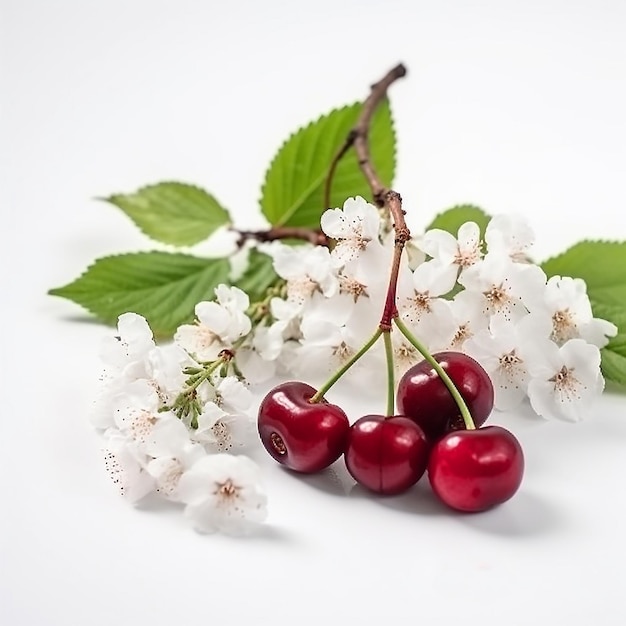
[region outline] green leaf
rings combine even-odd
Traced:
[[[626,302],[626,242],[588,241],[583,241],[576,244],[561,254],[545,261],[541,265],[548,276],[558,275],[585,279],[587,289],[590,300],[594,303],[624,307]]]
[[[267,171],[260,202],[263,213],[272,226],[294,226],[318,229],[321,215],[327,207],[323,206],[324,183],[333,158],[356,123],[362,104],[357,103],[333,111],[297,131],[282,145]],[[383,184],[391,186],[395,169],[395,135],[389,103],[386,99],[377,109],[373,116],[369,134],[369,145],[372,162]],[[355,152],[352,148],[343,157],[336,168],[330,201],[331,207],[341,207],[347,198],[359,195],[367,199],[370,195],[370,189],[360,170]]]
[[[248,266],[244,272],[233,284],[246,292],[249,296],[251,302],[262,300],[265,296],[267,289],[273,285],[280,279],[274,270],[273,261],[271,257],[255,249],[251,249],[248,256]]]
[[[481,239],[484,238],[484,234],[488,223],[491,217],[480,208],[476,206],[467,204],[469,205],[457,205],[438,214],[430,224],[426,227],[426,231],[433,229],[440,229],[448,232],[452,234],[456,237],[459,229],[463,224],[469,221],[473,221],[479,226],[481,234]]]
[[[117,194],[103,199],[125,212],[146,235],[157,241],[178,246],[186,246],[193,245],[207,238],[218,228],[230,222],[229,214],[217,201],[214,197],[202,189],[188,184],[173,182],[165,182],[142,188],[132,194]]]
[[[626,310],[615,306],[599,304],[594,304],[593,309],[594,317],[602,318],[611,322],[617,326],[618,332],[601,351],[601,363],[602,371],[606,379],[614,382],[622,386],[626,387]]]
[[[227,259],[207,259],[184,254],[160,252],[156,251],[126,254],[100,258],[77,279],[68,285],[50,290],[49,294],[66,298],[82,306],[106,323],[115,324],[119,315],[125,312],[134,312],[146,317],[156,335],[170,336],[179,325],[192,320],[195,306],[199,301],[214,299],[214,287],[228,280],[230,265]]]
[[[626,343],[618,349],[606,347],[601,350],[601,369],[605,379],[613,382],[620,386],[626,388]]]

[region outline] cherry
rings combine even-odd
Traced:
[[[281,384],[272,389],[261,402],[258,414],[258,430],[262,443],[271,456],[280,463],[293,470],[304,473],[311,473],[319,471],[327,467],[339,458],[344,450],[346,438],[350,426],[347,416],[341,408],[322,399],[312,404],[309,400],[315,395],[316,389],[306,383],[295,381],[290,381]]]
[[[357,482],[370,490],[383,494],[396,494],[406,490],[418,481],[425,472],[428,461],[429,444],[421,428],[405,416],[385,417],[381,415],[367,415],[357,420],[351,427],[348,435],[346,449],[344,456],[347,469]]]
[[[406,371],[399,381],[396,396],[398,410],[412,419],[420,426],[431,440],[435,440],[452,430],[465,428],[458,406],[442,379],[428,361],[423,360]],[[488,374],[476,360],[461,352],[448,351],[432,354],[454,383],[467,405],[476,427],[481,426],[492,411],[494,399],[494,391],[492,382]]]
[[[478,429],[454,431],[442,437],[432,448],[428,465],[428,477],[434,493],[446,504],[453,509],[466,512],[476,512],[485,510],[510,499],[518,489],[522,480],[524,468],[524,460],[522,448],[514,435],[500,426],[489,426]]]

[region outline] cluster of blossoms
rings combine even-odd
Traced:
[[[208,360],[192,355],[176,343],[157,347],[146,319],[133,313],[124,313],[118,320],[118,336],[106,338],[101,355],[105,366],[104,387],[96,403],[92,419],[95,426],[102,430],[105,466],[121,495],[135,503],[152,494],[184,504],[185,512],[198,530],[204,532],[223,531],[235,534],[244,533],[267,517],[266,497],[259,479],[259,467],[243,452],[256,441],[254,423],[247,412],[252,402],[251,392],[235,373],[232,355],[227,349],[211,352]],[[222,286],[217,291],[217,302],[203,303],[198,308],[225,337],[235,337],[250,330],[250,319],[239,313],[240,305],[247,306],[247,296],[240,291]],[[179,331],[183,344],[186,330],[183,326]],[[211,344],[211,336],[206,336],[205,341]]]
[[[516,216],[498,215],[489,220],[482,242],[479,226],[472,221],[461,225],[456,236],[435,228],[409,243],[398,281],[396,300],[399,317],[432,353],[450,350],[465,352],[477,360],[493,378],[496,410],[512,410],[527,399],[538,416],[578,422],[605,385],[600,368],[600,350],[618,330],[611,322],[594,317],[583,279],[547,275],[528,256],[535,237],[527,222]],[[393,233],[385,234],[378,209],[361,198],[351,198],[339,209],[326,210],[321,219],[322,230],[334,243],[332,249],[310,246],[291,247],[275,241],[263,249],[273,257],[276,272],[285,280],[284,296],[270,299],[267,319],[260,323],[246,349],[264,365],[255,364],[249,375],[255,377],[274,374],[274,367],[310,380],[335,370],[359,350],[378,324],[386,291],[393,248]],[[400,374],[423,358],[401,333],[392,333],[395,366]],[[374,349],[359,361],[360,377],[369,373],[372,384],[381,379],[383,351]],[[245,355],[246,366],[251,362],[250,354]]]
[[[321,217],[321,228],[334,244],[330,248],[310,245],[258,244],[260,250],[271,256],[281,284],[270,289],[265,300],[251,304],[247,295],[236,287],[218,286],[214,301],[197,303],[195,323],[180,326],[169,346],[156,346],[146,320],[130,312],[119,317],[118,336],[107,342],[103,355],[108,379],[94,419],[103,432],[107,468],[123,495],[135,501],[151,493],[185,504],[185,511],[199,530],[241,531],[266,518],[266,502],[255,463],[241,453],[258,439],[253,419],[248,414],[252,397],[249,387],[277,377],[298,378],[314,384],[323,382],[358,353],[377,329],[387,292],[394,241],[377,208],[359,197],[348,199],[342,209],[329,209]],[[466,222],[455,236],[442,230],[431,230],[407,244],[397,286],[396,303],[398,316],[431,353],[452,350],[468,353],[486,369],[494,382],[496,410],[510,410],[527,400],[538,415],[570,421],[582,420],[590,404],[605,385],[600,369],[600,350],[617,331],[614,325],[593,315],[584,280],[556,276],[549,278],[529,257],[534,235],[523,219],[504,215],[491,218],[482,241],[478,224]],[[355,363],[363,387],[381,388],[385,353],[379,342]],[[423,358],[400,332],[392,332],[393,360],[398,376]]]

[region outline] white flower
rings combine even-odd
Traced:
[[[229,413],[213,402],[209,402],[204,406],[203,411],[197,418],[197,428],[193,435],[194,440],[200,441],[217,452],[229,452],[235,447],[246,447],[252,442],[254,433],[254,422],[249,416],[243,413]]]
[[[174,341],[200,361],[211,361],[217,358],[220,352],[231,347],[233,342],[249,333],[251,329],[251,321],[245,312],[249,306],[249,296],[237,287],[229,287],[222,284],[215,288],[216,301],[202,301],[195,306],[196,324],[192,325],[181,325],[175,333]]]
[[[306,311],[301,322],[302,338],[300,342],[298,372],[312,377],[325,376],[347,362],[363,345],[376,328],[382,308],[378,310],[365,299],[359,299],[356,303],[349,295],[338,295],[331,299],[321,301]]]
[[[520,404],[526,396],[529,379],[529,369],[534,363],[535,354],[527,348],[535,343],[534,328],[527,323],[528,316],[517,323],[509,322],[499,316],[494,316],[490,322],[489,329],[482,330],[466,341],[462,350],[478,361],[490,375],[494,386],[494,407],[501,411],[511,410]]]
[[[346,199],[342,209],[329,209],[321,215],[321,229],[329,237],[337,241],[331,253],[332,260],[338,266],[344,266],[347,262],[357,259],[362,252],[367,249],[369,245],[378,243],[381,219],[377,208],[360,197]]]
[[[131,502],[137,502],[155,489],[154,478],[143,469],[148,458],[140,449],[136,441],[115,429],[110,429],[105,432],[102,450],[106,471],[121,495]]]
[[[149,352],[146,358],[146,378],[154,388],[163,404],[170,404],[184,388],[187,377],[184,373],[185,367],[197,367],[197,363],[192,359],[186,351],[176,344],[162,346],[158,346]]]
[[[273,258],[275,272],[287,281],[287,299],[296,303],[302,303],[308,299],[317,291],[321,292],[325,297],[331,297],[338,291],[338,280],[331,259],[329,250],[321,246],[310,246],[306,245],[290,246],[275,241],[270,245],[262,249]]]
[[[273,325],[280,329],[285,339],[298,335],[299,331],[299,323],[303,308],[303,302],[295,302],[276,297],[273,297],[270,301],[270,313],[274,321]]]
[[[474,222],[466,222],[459,228],[457,237],[441,229],[432,229],[426,232],[419,243],[419,247],[427,254],[445,265],[455,265],[458,269],[462,270],[475,264],[482,258],[482,253],[479,226]]]
[[[251,384],[258,384],[268,380],[274,376],[276,368],[276,361],[280,355],[284,345],[283,333],[287,324],[279,320],[270,326],[256,326],[252,338],[247,344],[238,348],[236,355],[236,364],[245,379]]]
[[[485,235],[488,251],[506,255],[516,262],[528,262],[528,253],[535,240],[534,232],[524,217],[517,215],[496,215],[491,218],[486,228]]]
[[[451,291],[456,281],[456,268],[451,265],[444,265],[436,261],[431,261],[420,264],[412,274],[413,289],[411,294],[399,298],[399,310],[402,318],[413,323],[417,323],[429,316],[436,318],[449,315],[447,303],[439,297]]]
[[[175,455],[169,456],[161,456],[150,460],[146,465],[145,470],[154,479],[156,492],[169,500],[178,501],[178,485],[184,472],[188,470],[193,464],[206,455],[206,451],[202,445],[193,443],[189,440]]]
[[[217,384],[214,383],[215,396],[214,400],[217,405],[228,412],[235,413],[239,413],[247,411],[250,407],[252,403],[252,395],[247,386],[234,376],[227,376],[222,378],[218,378]]]
[[[128,437],[136,442],[142,452],[154,457],[175,454],[189,439],[187,428],[171,411],[160,411],[162,406],[158,395],[148,380],[139,380],[128,384],[124,390],[117,394],[113,403],[114,418],[118,429]]]
[[[508,320],[515,320],[527,314],[527,307],[542,296],[546,281],[545,273],[539,266],[514,263],[509,257],[494,253],[489,253],[483,261],[461,274],[458,280],[473,296],[467,295],[463,297],[467,298],[478,297],[482,303],[482,308],[485,315],[502,315]]]
[[[534,343],[540,357],[530,367],[531,380],[528,386],[528,395],[533,409],[540,415],[546,418],[555,418],[576,423],[583,419],[590,405],[603,390],[604,382],[600,369],[600,350],[595,346],[577,338],[568,341],[560,347],[548,340]]]
[[[448,343],[445,349],[458,350],[462,350],[465,342],[479,332],[487,328],[489,323],[489,317],[484,314],[482,296],[464,290],[458,293],[449,304],[449,308],[453,322],[453,329]]]
[[[573,338],[582,338],[600,348],[604,347],[608,342],[608,337],[613,336],[617,333],[617,326],[605,320],[593,317],[591,304],[587,293],[585,280],[577,278],[553,276],[548,280],[542,299],[531,304],[530,313],[532,317],[541,316],[551,318],[552,326],[550,338],[555,342],[560,345]]]
[[[225,454],[215,454],[202,458],[183,474],[178,483],[178,496],[182,502],[186,503],[185,515],[191,519],[196,529],[201,532],[211,532],[220,531],[231,534],[242,534],[252,529],[256,523],[264,521],[267,515],[266,498],[259,481],[259,467],[248,457]]]
[[[102,341],[100,356],[106,367],[118,373],[130,369],[139,364],[139,370],[132,375],[136,377],[142,377],[142,366],[145,358],[155,346],[152,332],[145,318],[129,311],[119,316],[117,326],[118,336],[108,336]]]

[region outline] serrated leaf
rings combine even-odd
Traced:
[[[297,131],[284,143],[275,156],[266,175],[260,202],[263,214],[273,226],[294,226],[310,228],[319,228],[320,217],[325,209],[323,196],[326,177],[333,158],[356,123],[362,104],[356,103],[333,111]],[[372,162],[383,184],[391,186],[395,169],[395,135],[389,103],[386,99],[377,109],[373,116],[369,134],[369,145]],[[370,189],[360,170],[355,153],[352,148],[344,156],[336,168],[330,201],[331,207],[341,207],[347,198],[359,195],[370,200]]]
[[[280,279],[273,268],[273,261],[271,257],[255,249],[251,249],[249,253],[247,261],[248,265],[244,272],[233,284],[246,292],[249,295],[251,303],[263,299],[268,288],[275,284]]]
[[[220,227],[230,222],[229,212],[220,205],[214,197],[199,187],[177,182],[164,182],[142,188],[131,194],[116,194],[103,199],[119,208],[130,217],[133,221],[146,235],[159,242],[179,246],[190,246],[206,239]]]
[[[601,369],[603,374],[606,379],[626,388],[626,354],[622,353],[621,354],[607,347],[601,350]]]
[[[626,387],[626,309],[604,304],[595,304],[593,307],[593,316],[610,321],[617,326],[618,332],[601,351],[601,365],[602,371],[606,379]]]
[[[88,268],[78,279],[60,288],[51,289],[48,294],[66,298],[82,306],[106,323],[115,324],[119,315],[125,312],[136,312],[147,319],[156,335],[169,336],[181,324],[192,320],[195,305],[200,301],[214,299],[214,288],[220,283],[228,281],[230,265],[227,259],[206,259],[190,255],[155,251],[126,254],[101,258]]]
[[[480,208],[476,206],[467,204],[469,205],[457,205],[438,214],[425,230],[438,229],[444,230],[452,234],[456,237],[459,229],[463,224],[469,221],[473,221],[479,226],[481,234],[481,239],[484,238],[484,234],[488,223],[491,217]]]
[[[626,302],[626,242],[590,241],[583,241],[576,244],[561,254],[545,261],[541,265],[548,276],[558,275],[585,279],[588,294],[592,303],[612,305],[624,307]]]

